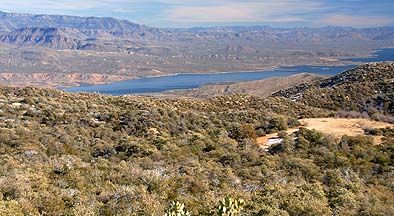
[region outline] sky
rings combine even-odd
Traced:
[[[0,0],[0,10],[8,12],[42,14],[55,14],[85,16],[112,17],[129,20],[141,24],[157,27],[195,27],[218,26],[251,25],[269,25],[275,27],[296,27],[305,26],[310,27],[333,26],[368,27],[377,26],[394,26],[394,0],[275,0],[269,1],[263,0],[142,0]]]

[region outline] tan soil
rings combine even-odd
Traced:
[[[344,135],[355,136],[360,135],[364,135],[364,129],[371,128],[369,129],[378,128],[393,127],[394,125],[389,123],[373,121],[366,119],[358,119],[336,118],[313,118],[309,119],[303,119],[299,120],[304,128],[317,130],[326,134],[334,136],[335,138],[339,138]],[[264,149],[271,147],[268,143],[269,139],[278,138],[278,133],[273,134],[269,134],[263,137],[259,137],[256,142]],[[374,144],[377,145],[381,144],[382,140],[381,141],[382,136],[373,136]],[[299,128],[294,128],[286,131],[289,135],[299,130]]]

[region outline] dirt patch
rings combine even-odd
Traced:
[[[257,138],[256,143],[260,145],[263,149],[266,149],[273,145],[272,144],[270,141],[270,140],[274,140],[279,138],[278,135],[278,133],[272,133],[274,134],[269,134],[265,136]],[[299,130],[299,128],[293,128],[295,129],[290,129],[286,131],[286,133],[291,134]]]
[[[342,137],[344,135],[355,136],[360,135],[364,135],[364,129],[371,129],[378,128],[393,127],[394,125],[388,123],[373,121],[366,119],[359,119],[337,118],[312,118],[310,119],[303,119],[299,120],[304,128],[317,130],[326,134],[328,134],[338,138]],[[265,149],[269,148],[273,144],[270,144],[270,140],[277,139],[279,134],[275,133],[261,137],[257,138],[257,142],[261,147]],[[377,145],[381,144],[382,140],[382,136],[373,136],[374,144]],[[299,128],[294,128],[286,131],[289,135],[299,130]]]

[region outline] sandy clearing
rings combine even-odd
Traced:
[[[344,135],[355,136],[360,135],[364,135],[364,129],[371,128],[369,129],[377,128],[394,127],[394,124],[389,124],[389,123],[373,121],[366,119],[359,119],[337,118],[311,118],[309,119],[303,119],[299,120],[304,128],[317,130],[326,134],[332,135],[336,138],[340,138]],[[269,139],[278,139],[278,133],[274,133],[261,137],[257,138],[256,142],[264,149],[270,148]],[[378,146],[381,142],[381,136],[373,136],[374,144]],[[291,134],[299,130],[299,128],[293,128],[286,131],[286,133]]]

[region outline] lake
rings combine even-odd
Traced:
[[[342,60],[357,62],[375,62],[390,61],[394,61],[394,48],[388,48],[384,49],[380,49],[374,51],[376,52],[371,57],[367,58],[354,58],[344,59]]]
[[[107,84],[93,85],[83,85],[76,87],[61,89],[70,92],[94,92],[116,96],[130,94],[136,94],[157,93],[169,90],[186,89],[197,88],[203,85],[211,83],[245,81],[260,80],[272,77],[284,77],[305,72],[308,72],[328,76],[332,76],[354,67],[357,65],[347,65],[345,66],[297,66],[281,67],[277,70],[254,72],[238,72],[209,74],[180,74],[172,76],[168,76],[120,81]],[[394,61],[394,48],[389,49],[378,49],[371,58],[365,58],[343,59],[347,61],[363,62]]]

